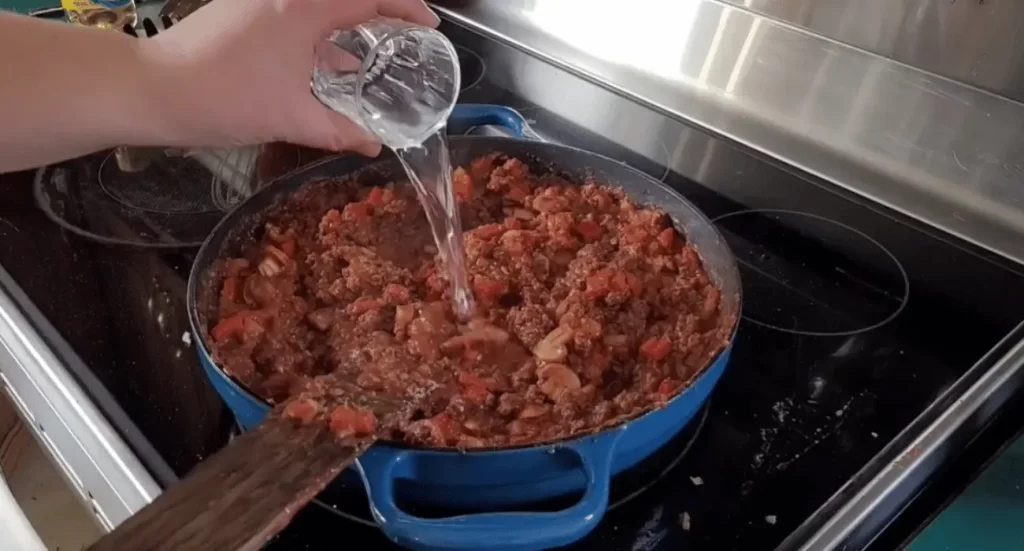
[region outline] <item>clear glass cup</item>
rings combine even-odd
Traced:
[[[419,146],[427,138],[444,126],[458,97],[461,77],[457,53],[450,41],[438,31],[399,20],[389,19],[375,19],[349,30],[336,31],[317,47],[312,82],[313,93],[326,106],[348,117],[394,150]]]

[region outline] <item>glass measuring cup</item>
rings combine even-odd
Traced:
[[[438,31],[399,20],[382,18],[372,20],[348,30],[337,30],[317,47],[312,80],[313,93],[326,106],[348,117],[376,137],[385,145],[397,150],[418,146],[443,126],[457,100],[461,77],[457,53],[450,41]]]

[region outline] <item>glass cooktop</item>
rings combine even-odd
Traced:
[[[1021,321],[1024,303],[1022,275],[949,236],[937,235],[891,212],[751,158],[736,184],[739,190],[770,186],[772,201],[729,197],[621,148],[505,91],[479,54],[484,38],[447,26],[464,59],[464,102],[506,104],[523,112],[541,137],[600,152],[638,167],[681,191],[716,222],[738,259],[744,286],[744,311],[729,367],[699,418],[665,448],[613,481],[612,508],[593,534],[570,547],[579,550],[764,549],[793,544],[822,521],[859,479],[884,464],[882,449]],[[8,186],[0,213],[0,262],[139,429],[140,437],[125,425],[126,438],[161,483],[169,484],[228,441],[234,430],[233,420],[205,379],[189,343],[184,291],[194,248],[160,248],[95,241],[89,231],[135,231],[108,212],[88,211],[80,201],[97,182],[104,155],[58,166],[67,196],[60,211],[86,232],[68,230],[40,208],[30,185]],[[300,512],[294,522],[271,544],[270,549],[337,549],[338,541],[361,541],[359,548],[386,549],[390,545],[374,526],[359,488],[337,490]]]

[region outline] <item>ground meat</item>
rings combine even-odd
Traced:
[[[383,428],[389,438],[438,447],[478,447],[543,442],[599,429],[662,405],[691,381],[726,344],[736,320],[720,308],[721,292],[710,281],[695,250],[676,232],[664,211],[636,206],[621,190],[594,184],[576,186],[552,175],[534,175],[517,160],[490,154],[455,172],[455,184],[464,226],[468,272],[478,308],[471,320],[458,320],[452,313],[450,291],[426,219],[409,185],[362,188],[341,181],[311,185],[270,217],[260,242],[244,258],[224,260],[218,320],[209,332],[215,359],[232,375],[302,423],[323,422],[342,437],[381,430],[381,420],[351,403],[331,402],[341,384],[373,397],[416,401],[418,412]]]

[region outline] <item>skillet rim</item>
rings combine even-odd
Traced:
[[[268,211],[283,204],[301,190],[312,184],[328,179],[352,178],[398,160],[390,157],[371,159],[349,155],[336,155],[317,160],[280,176],[238,205],[220,220],[207,237],[197,254],[190,270],[186,296],[188,316],[193,342],[198,352],[236,392],[271,411],[276,407],[224,370],[214,358],[207,344],[208,329],[204,328],[198,305],[198,286],[213,276],[225,241],[237,236],[239,227],[250,230],[256,225],[246,220],[247,226],[239,223],[239,217],[252,216],[254,220],[263,220]],[[453,153],[459,143],[475,141],[495,143],[492,151],[514,157],[502,150],[501,144],[532,144],[536,147],[550,148],[587,156],[601,162],[619,165],[637,178],[663,190],[698,217],[698,223],[712,232],[726,256],[728,273],[719,277],[732,277],[736,280],[735,308],[727,343],[712,357],[662,405],[650,407],[599,429],[574,433],[559,438],[522,444],[476,448],[434,447],[384,439],[377,442],[393,448],[456,454],[481,454],[537,448],[554,447],[624,429],[639,419],[667,408],[682,397],[733,347],[742,316],[743,296],[741,280],[735,257],[723,235],[704,213],[678,191],[625,163],[595,152],[562,144],[533,141],[501,136],[448,136]],[[277,192],[274,187],[301,174],[340,160],[355,161],[352,171],[331,178],[311,177],[298,184],[288,193]],[[257,200],[274,193],[282,194],[268,206],[253,213],[246,212]],[[544,161],[553,171],[565,173],[554,162]],[[706,264],[702,251],[697,247],[698,256]],[[675,228],[685,236],[690,237],[680,227]]]

